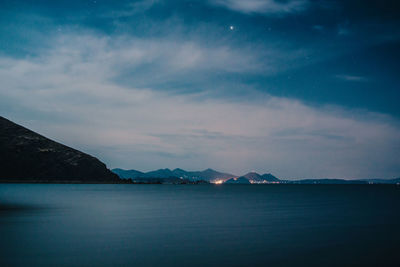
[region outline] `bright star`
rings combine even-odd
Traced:
[[[234,26],[231,25],[229,28],[231,29],[229,30],[234,30]]]

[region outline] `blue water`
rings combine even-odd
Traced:
[[[308,266],[342,266],[351,265],[400,266],[400,186],[360,185],[131,185],[61,185],[39,184],[0,184],[0,266]]]

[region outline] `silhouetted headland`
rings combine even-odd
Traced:
[[[130,182],[121,179],[107,168],[106,165],[94,157],[82,152],[51,140],[43,136],[0,116],[0,182],[30,182],[53,183],[125,183]]]

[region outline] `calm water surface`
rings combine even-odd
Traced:
[[[38,184],[0,184],[0,266],[267,266],[334,266],[353,265],[400,266],[400,186],[352,185],[224,185],[62,185]]]

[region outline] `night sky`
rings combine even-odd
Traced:
[[[0,114],[48,137],[96,156],[110,167],[120,167],[145,171],[161,168],[181,168],[191,170],[211,168],[240,175],[253,170],[261,173],[270,172],[281,178],[394,178],[400,176],[400,5],[399,1],[234,0],[175,1],[169,0],[119,1],[39,1],[0,0]]]

